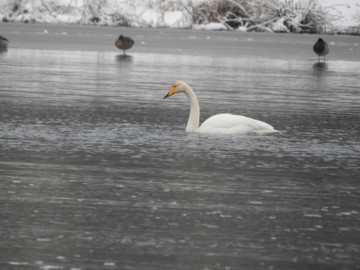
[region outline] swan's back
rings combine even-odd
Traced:
[[[209,118],[198,128],[197,132],[202,133],[232,134],[257,134],[261,135],[269,133],[277,132],[272,126],[264,122],[243,116],[239,115],[227,114],[218,114]]]

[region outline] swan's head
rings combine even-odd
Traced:
[[[189,89],[189,86],[183,81],[178,81],[180,80],[174,82],[174,83],[169,90],[167,94],[164,98],[164,99],[177,93],[181,92],[185,92],[188,87]]]

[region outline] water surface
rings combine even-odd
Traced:
[[[359,48],[354,37],[338,36],[325,37],[331,45],[328,60],[325,64],[318,64],[311,50],[315,36],[279,35],[167,30],[121,29],[134,37],[136,46],[125,56],[112,45],[119,29],[90,27],[29,25],[1,25],[12,45],[7,53],[0,54],[0,204],[0,269],[7,269],[227,269],[358,269],[360,261],[359,142],[360,87],[358,81],[360,67]],[[162,99],[175,79],[186,80],[197,93],[202,110],[201,121],[214,114],[228,112],[244,115],[264,121],[274,126],[280,133],[269,136],[230,136],[187,134],[185,130],[189,107],[184,94]]]

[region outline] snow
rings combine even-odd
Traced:
[[[224,24],[220,23],[207,23],[209,24],[197,25],[192,25],[193,29],[200,30],[227,30],[226,26]]]
[[[329,9],[330,14],[340,17],[338,21],[336,22],[336,26],[340,28],[351,27],[360,25],[360,0],[319,0],[320,4]]]
[[[22,11],[26,8],[26,12],[11,12],[14,0],[2,0],[0,3],[0,21],[4,18],[9,18],[10,12],[12,21],[38,22],[51,23],[70,23],[74,24],[81,23],[95,23],[103,25],[126,25],[136,27],[157,27],[180,28],[191,28],[203,30],[228,30],[229,28],[220,22],[213,22],[200,25],[193,25],[191,11],[192,6],[200,2],[210,2],[213,0],[134,0],[130,1],[126,0],[52,0],[45,1],[41,0],[23,0]],[[343,29],[347,27],[360,26],[360,0],[318,0],[321,5],[328,10],[330,14],[335,16],[340,19],[333,22],[333,29]],[[289,32],[281,18],[268,30],[279,32]],[[248,30],[244,25],[235,30],[242,31]]]

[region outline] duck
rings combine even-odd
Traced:
[[[318,62],[320,62],[320,56],[323,56],[325,62],[325,57],[329,52],[329,48],[327,43],[321,38],[319,38],[317,42],[314,44],[313,49],[316,55],[317,53],[318,57]]]
[[[200,106],[196,95],[192,88],[185,82],[177,79],[164,97],[164,99],[178,93],[184,93],[187,97],[190,103],[190,112],[186,128],[186,132],[191,133],[199,133],[222,134],[258,135],[264,135],[277,132],[271,125],[261,121],[244,116],[227,113],[218,114],[210,117],[200,125]]]
[[[125,55],[125,51],[131,48],[134,44],[135,43],[133,39],[132,38],[121,35],[120,35],[118,39],[115,42],[116,47],[122,50],[123,50],[123,54]]]
[[[0,52],[2,51],[6,51],[8,48],[8,43],[9,43],[8,39],[1,35],[0,36]]]

